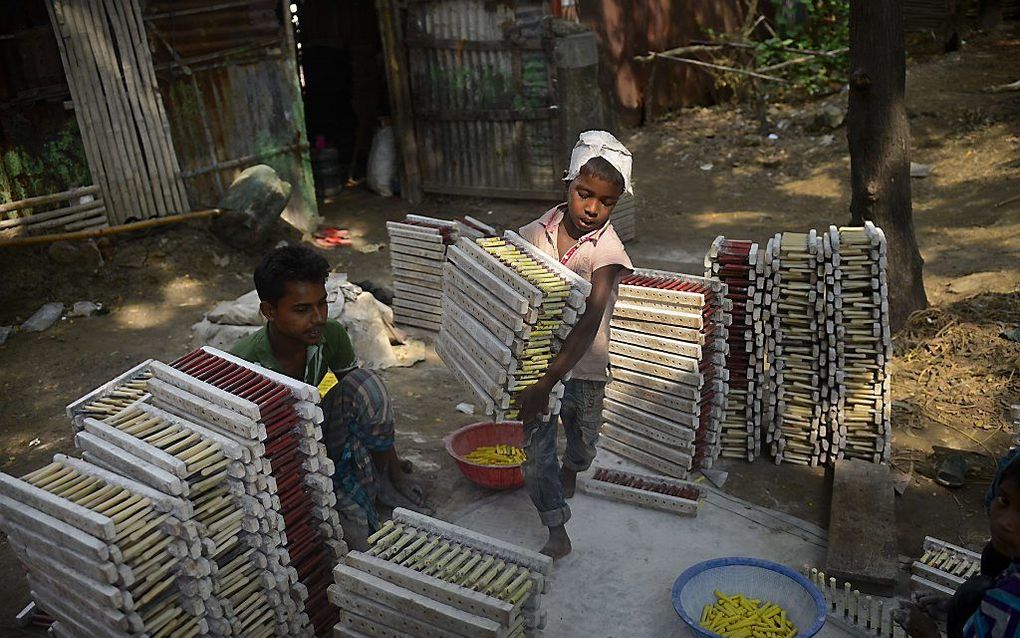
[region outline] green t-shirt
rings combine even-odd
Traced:
[[[303,382],[317,386],[330,369],[339,377],[357,365],[356,358],[352,343],[346,330],[340,323],[334,320],[327,320],[322,332],[322,338],[320,344],[308,346]],[[257,332],[241,340],[231,350],[231,354],[282,374],[286,374],[274,355],[268,338],[267,327],[265,326]]]

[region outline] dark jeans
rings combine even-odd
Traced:
[[[596,445],[602,420],[605,381],[571,380],[566,382],[560,415],[546,420],[536,419],[525,424],[525,438],[524,447],[527,458],[522,467],[526,486],[530,496],[538,511],[543,525],[551,527],[564,525],[571,516],[570,510],[563,496],[557,454],[557,421],[562,421],[566,438],[566,449],[563,459],[563,467],[578,473],[589,468],[596,455]]]

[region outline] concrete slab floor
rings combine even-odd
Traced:
[[[707,559],[729,556],[746,556],[771,560],[798,569],[804,564],[823,565],[827,543],[822,529],[782,513],[755,506],[713,489],[704,501],[696,518],[685,517],[579,493],[569,502],[573,515],[567,526],[573,545],[573,553],[558,562],[541,605],[548,613],[545,635],[557,638],[580,636],[595,638],[657,638],[693,635],[673,610],[670,593],[675,578],[689,566]],[[497,494],[475,503],[452,517],[456,524],[537,550],[547,537],[525,489]],[[817,635],[823,638],[841,638],[850,634],[830,623]],[[619,467],[614,461],[604,462],[600,451],[600,464]]]

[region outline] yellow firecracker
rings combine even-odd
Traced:
[[[726,638],[796,638],[799,629],[787,618],[786,611],[776,604],[758,599],[749,599],[739,594],[727,595],[715,590],[716,601],[713,605],[705,605],[698,624],[703,628]]]
[[[465,456],[466,460],[477,464],[489,466],[507,466],[518,465],[524,462],[526,458],[523,449],[510,445],[500,444],[493,446],[483,446],[477,448]]]

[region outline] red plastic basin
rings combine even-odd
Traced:
[[[449,434],[444,440],[447,452],[454,458],[463,474],[470,480],[479,486],[498,490],[515,489],[525,485],[520,464],[501,466],[486,466],[469,461],[464,457],[479,447],[503,444],[522,447],[524,438],[523,425],[518,420],[508,422],[480,422],[465,426]]]

